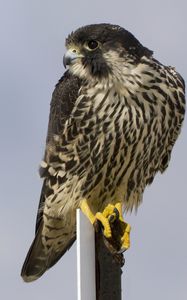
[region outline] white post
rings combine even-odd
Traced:
[[[77,278],[78,296],[78,300],[96,300],[96,291],[95,258],[95,232],[93,227],[87,218],[83,214],[80,209],[77,209],[77,216],[76,214],[77,222]]]

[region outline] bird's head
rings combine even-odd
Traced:
[[[66,45],[67,51],[64,57],[64,66],[69,65],[70,72],[81,78],[89,80],[95,78],[101,80],[110,76],[117,78],[124,72],[128,75],[129,70],[136,66],[143,56],[150,57],[153,52],[146,48],[129,32],[118,25],[104,24],[93,24],[81,28],[70,34],[66,40]]]

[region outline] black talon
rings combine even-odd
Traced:
[[[129,249],[125,248],[122,248],[118,251],[117,252],[118,254],[122,254],[127,250]]]
[[[108,221],[109,219],[109,223],[113,223],[116,219],[119,219],[119,212],[117,208],[115,207],[113,211],[113,214],[110,215]]]
[[[114,215],[110,215],[108,221],[109,219],[109,223],[113,223],[115,221],[116,217]]]
[[[119,219],[119,212],[117,208],[115,206],[114,210],[113,210],[116,215],[116,219]]]

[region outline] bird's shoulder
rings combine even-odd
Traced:
[[[52,95],[51,106],[55,105],[57,103],[62,103],[65,105],[64,109],[64,113],[68,112],[69,109],[72,109],[72,106],[74,103],[78,93],[78,91],[81,85],[81,81],[78,77],[73,75],[68,71],[66,71],[62,77],[60,79],[56,85]]]
[[[68,71],[66,71],[62,77],[60,79],[56,85],[52,95],[52,97],[50,105],[50,111],[49,120],[48,131],[47,140],[49,140],[51,135],[59,134],[63,131],[64,125],[71,113],[75,103],[78,96],[78,93],[81,86],[81,80],[77,77],[73,75]]]

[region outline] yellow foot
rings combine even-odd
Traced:
[[[105,237],[107,238],[111,238],[112,236],[112,234],[110,224],[108,219],[103,213],[99,212],[98,212],[94,215],[91,210],[88,204],[87,200],[82,200],[80,204],[80,207],[82,211],[88,218],[93,225],[97,219],[98,220],[99,220],[103,226],[104,230],[103,231]]]
[[[127,250],[130,246],[130,234],[131,226],[127,223],[126,223],[123,221],[125,225],[125,230],[123,235],[121,239],[121,249]]]
[[[87,200],[82,200],[80,206],[80,207],[82,211],[88,218],[93,225],[96,220],[99,220],[101,223],[104,229],[103,230],[104,235],[107,239],[114,238],[112,232],[113,234],[113,232],[112,228],[115,227],[115,222],[116,224],[118,223],[119,230],[115,230],[115,234],[119,235],[118,240],[120,237],[120,246],[121,250],[127,250],[130,246],[130,232],[131,228],[130,225],[125,222],[123,218],[122,211],[122,204],[120,203],[114,204],[116,205],[108,204],[107,206],[102,213],[98,212],[94,215],[91,210],[88,204]]]
[[[117,203],[115,206],[116,208],[119,212],[119,220],[121,223],[123,233],[121,239],[121,246],[122,250],[123,248],[127,250],[130,246],[130,236],[131,226],[127,223],[124,221],[122,211],[122,205],[121,203]]]
[[[109,204],[105,209],[103,212],[103,215],[107,216],[109,220],[110,224],[116,222],[114,221],[118,221],[120,226],[119,234],[121,239],[121,250],[127,250],[130,246],[130,234],[131,226],[127,223],[124,221],[122,211],[122,204],[120,203],[118,203],[114,205]]]

